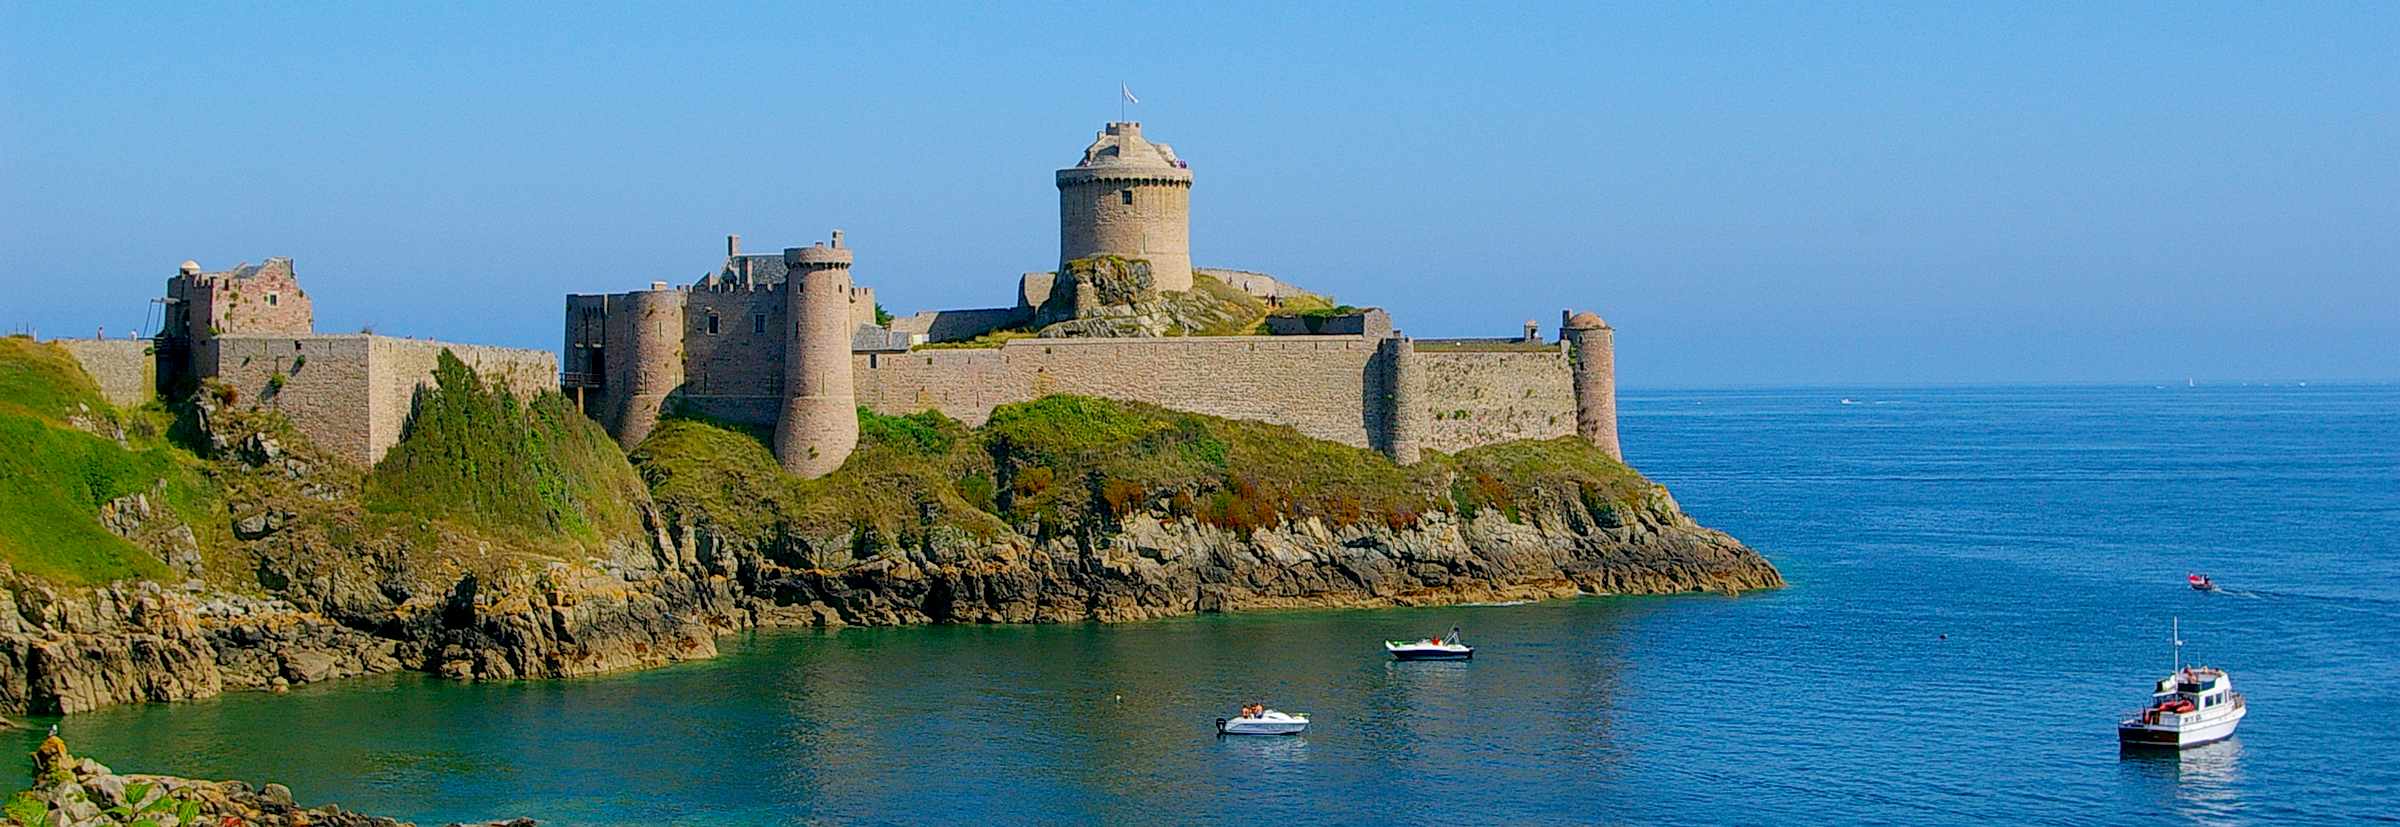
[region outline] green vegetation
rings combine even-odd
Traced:
[[[1437,341],[1419,340],[1414,343],[1414,349],[1418,352],[1536,352],[1555,351],[1560,347],[1557,343],[1517,340],[1491,339],[1487,340],[1465,340]]]
[[[165,578],[166,567],[154,556],[103,528],[97,517],[102,505],[121,496],[164,490],[163,506],[181,516],[211,515],[218,509],[193,460],[165,441],[167,412],[154,406],[122,413],[108,404],[90,378],[64,349],[22,337],[0,338],[0,558],[20,571],[68,584],[97,584],[125,578]]]
[[[1005,328],[988,332],[971,339],[952,342],[936,342],[919,345],[914,349],[951,349],[994,348],[999,347],[1012,340],[1037,337],[1037,332],[1021,328]]]
[[[562,396],[551,392],[523,402],[497,383],[488,383],[445,349],[434,372],[436,386],[423,392],[402,438],[365,479],[365,504],[370,512],[454,520],[480,529],[530,538],[561,534],[588,545],[640,531],[633,504],[641,498],[642,486],[611,439]]]
[[[765,540],[821,541],[834,534],[849,532],[849,552],[866,555],[887,547],[921,547],[940,535],[984,539],[1005,534],[1008,528],[990,513],[990,467],[973,432],[934,411],[895,418],[860,409],[860,445],[841,469],[819,480],[802,480],[785,474],[759,431],[680,415],[666,419],[630,456],[662,511],[676,520],[707,527],[720,535]],[[821,556],[833,549],[811,548]]]
[[[1436,509],[1474,514],[1492,508],[1515,517],[1533,502],[1579,502],[1597,516],[1636,506],[1647,484],[1637,473],[1574,438],[1503,443],[1399,467],[1374,451],[1306,437],[1288,427],[1179,412],[1143,404],[1061,394],[997,408],[986,425],[972,430],[933,411],[892,418],[861,410],[861,447],[840,470],[820,480],[801,481],[782,474],[767,445],[754,433],[686,417],[667,420],[632,456],[662,509],[731,535],[766,540],[854,529],[852,553],[921,545],[943,535],[993,537],[1011,530],[1039,537],[1100,528],[1137,512],[1162,512],[1244,532],[1310,516],[1337,525],[1377,522],[1404,529]]]

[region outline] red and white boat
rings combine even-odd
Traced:
[[[2192,589],[2205,592],[2215,591],[2219,588],[2207,574],[2187,574],[2187,582]]]
[[[2225,670],[2206,666],[2183,666],[2180,661],[2180,635],[2175,638],[2176,669],[2157,683],[2148,705],[2117,725],[2120,744],[2127,747],[2185,748],[2218,741],[2232,736],[2246,713],[2246,698],[2234,690]]]

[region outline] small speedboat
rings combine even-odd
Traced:
[[[2232,688],[2229,675],[2222,669],[2205,666],[2186,666],[2181,663],[2179,632],[2173,641],[2177,654],[2175,670],[2157,682],[2147,705],[2118,724],[2120,746],[2131,748],[2154,747],[2182,749],[2231,738],[2246,713],[2246,698]]]
[[[2207,574],[2187,574],[2187,582],[2191,588],[2198,591],[2209,592],[2218,591],[2219,587]]]
[[[1404,661],[1423,660],[1472,660],[1474,647],[1463,644],[1459,639],[1460,633],[1456,626],[1445,636],[1412,641],[1394,640],[1385,641],[1385,648],[1395,659]]]
[[[1221,735],[1295,735],[1303,733],[1309,724],[1309,718],[1304,714],[1291,714],[1271,709],[1266,709],[1239,717],[1216,719],[1217,732]]]

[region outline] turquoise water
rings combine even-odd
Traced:
[[[427,820],[531,814],[555,823],[1429,823],[1754,822],[2313,823],[2395,818],[2400,642],[2400,387],[2145,387],[1777,390],[1629,394],[1623,401],[1628,456],[1704,521],[1747,539],[1782,567],[1793,588],[1743,597],[1599,598],[1505,607],[1258,614],[1112,626],[966,627],[790,632],[729,641],[722,659],[624,676],[500,685],[457,685],[410,675],[77,716],[64,723],[73,744],[119,768],[288,782],[303,799]],[[2188,656],[2228,667],[2253,709],[2236,739],[2176,756],[2120,756],[2111,727],[2167,665],[2168,618],[2181,616]],[[1210,720],[1250,698],[1315,715],[1316,728],[1300,739],[1215,739]],[[1457,625],[1484,648],[1473,663],[1389,664],[1376,641]],[[2186,570],[2213,572],[2229,591],[2205,596],[2181,585]]]

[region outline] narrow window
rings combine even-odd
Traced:
[[[710,314],[707,318],[706,327],[709,334],[714,335],[719,333],[720,323],[719,317],[714,314]]]
[[[267,296],[267,303],[273,306],[279,305],[279,294],[273,293],[269,293]]]
[[[1131,189],[1120,190],[1120,198],[1121,204],[1128,205],[1133,204],[1134,195]]]
[[[753,335],[763,335],[766,331],[766,316],[763,314],[756,314],[753,318]]]

